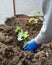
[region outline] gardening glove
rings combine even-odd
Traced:
[[[34,51],[36,49],[38,49],[36,48],[40,45],[38,44],[33,40],[35,39],[33,39],[29,41],[24,45],[23,49],[26,51]]]

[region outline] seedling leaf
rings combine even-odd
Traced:
[[[38,19],[35,19],[35,23],[38,23]]]
[[[21,28],[20,26],[16,26],[15,32],[17,32],[22,29]]]
[[[39,17],[40,20],[43,21],[44,21],[44,18],[43,17]]]
[[[24,40],[22,39],[23,31],[22,29],[18,34],[17,37],[18,41]]]
[[[23,32],[23,36],[22,34],[23,38],[26,38],[28,35],[28,31]]]
[[[29,21],[27,22],[33,22],[34,20],[34,18],[29,18]]]

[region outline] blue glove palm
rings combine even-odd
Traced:
[[[35,39],[33,39],[31,40],[25,44],[23,48],[25,49],[23,50],[30,51],[34,51],[36,49],[38,49],[36,48],[40,45],[38,44],[33,40]]]

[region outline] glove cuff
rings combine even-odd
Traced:
[[[38,49],[37,48],[40,44],[37,43],[37,41],[36,43],[34,39],[31,40],[34,46],[33,45],[34,49]]]

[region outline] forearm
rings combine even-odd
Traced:
[[[40,44],[40,43],[44,43],[50,41],[52,38],[51,34],[52,36],[52,2],[51,4],[52,0],[49,0],[51,1],[47,0],[48,2],[45,3],[47,4],[43,3],[43,8],[42,6],[44,17],[44,21],[41,29],[40,32],[35,39],[36,42]]]

